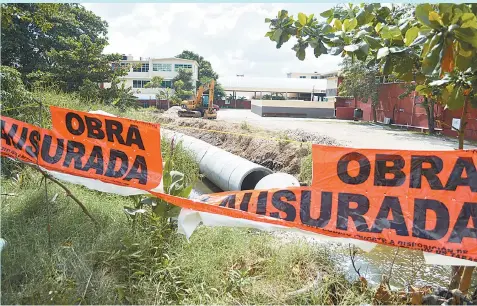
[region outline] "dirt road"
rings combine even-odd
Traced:
[[[246,122],[252,125],[271,130],[303,129],[305,131],[328,136],[334,138],[345,146],[360,148],[397,149],[422,150],[452,150],[457,147],[457,142],[452,139],[441,137],[434,137],[412,132],[392,129],[376,125],[357,123],[350,121],[318,119],[300,118],[283,118],[261,117],[253,113],[249,110],[241,110],[221,109],[218,113],[218,120],[237,123]],[[477,147],[472,145],[466,144],[465,149],[476,149]]]

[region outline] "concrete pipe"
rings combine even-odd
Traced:
[[[182,142],[183,148],[189,151],[193,154],[195,160],[199,165],[200,172],[205,175],[208,179],[221,189],[225,191],[253,190],[259,181],[266,176],[273,173],[272,170],[249,161],[241,157],[228,152],[207,143],[203,141],[177,132],[166,130],[162,130],[162,135],[169,139],[175,137],[175,143]]]

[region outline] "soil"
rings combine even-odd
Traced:
[[[285,172],[298,177],[300,170],[302,159],[311,153],[311,143],[330,145],[341,145],[338,141],[328,136],[304,131],[291,129],[280,132],[274,132],[261,129],[245,124],[232,123],[219,120],[215,121],[196,118],[178,118],[176,109],[172,108],[157,118],[164,128],[177,131],[202,140],[229,152],[238,155],[251,161],[275,171]]]

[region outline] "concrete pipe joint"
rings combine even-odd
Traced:
[[[200,171],[203,174],[218,187],[225,191],[252,190],[262,178],[274,172],[272,170],[249,161],[239,156],[233,154],[211,145],[201,140],[175,132],[164,131],[163,135],[170,140],[173,136],[177,142],[182,142],[184,148],[193,154],[194,158],[199,165]]]

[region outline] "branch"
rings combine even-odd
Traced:
[[[388,283],[387,283],[389,290],[391,290],[389,282],[391,278],[393,270],[393,268],[397,255],[399,251],[399,247],[398,247],[395,252],[391,265],[388,278]]]
[[[358,275],[360,277],[361,277],[360,270],[362,268],[358,268],[358,270],[355,265],[355,260],[357,252],[355,249],[354,244],[352,248],[350,243],[349,250],[350,254],[350,258],[352,263],[353,268]]]
[[[457,129],[451,125],[448,124],[440,120],[436,119],[435,120],[435,121],[445,126],[449,127],[457,132],[461,131],[458,129]]]
[[[27,165],[35,169],[41,173],[45,178],[50,180],[57,184],[59,186],[65,191],[67,196],[74,200],[80,207],[85,214],[92,220],[95,225],[99,225],[97,221],[95,219],[89,212],[83,203],[77,198],[72,193],[64,184],[46,172],[42,170],[39,166],[33,164],[25,163]]]

